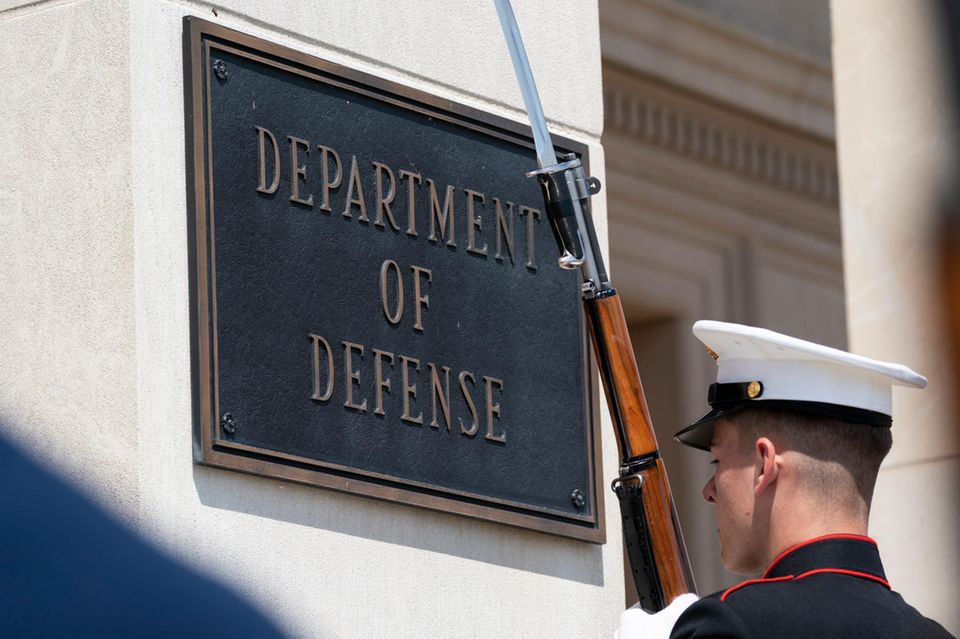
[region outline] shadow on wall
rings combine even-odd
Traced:
[[[602,546],[445,513],[271,479],[194,465],[194,481],[201,504],[209,507],[237,512],[389,544],[408,547],[596,586],[604,586]]]

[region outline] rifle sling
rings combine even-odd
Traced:
[[[614,491],[619,499],[624,535],[624,541],[639,599],[640,604],[646,611],[655,612],[664,608],[663,595],[660,589],[658,575],[650,544],[642,496],[642,481],[615,481]]]

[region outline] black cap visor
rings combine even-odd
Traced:
[[[716,419],[734,414],[746,405],[734,405],[721,408],[714,408],[692,424],[682,429],[673,436],[676,441],[690,447],[709,452],[713,437]]]

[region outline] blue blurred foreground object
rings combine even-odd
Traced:
[[[14,637],[232,637],[280,638],[280,632],[250,605],[211,580],[194,573],[160,554],[98,509],[83,496],[24,457],[4,439],[0,437],[0,635]]]

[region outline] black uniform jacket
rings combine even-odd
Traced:
[[[788,549],[775,560],[760,579],[749,580],[720,593],[708,596],[691,605],[679,618],[671,634],[671,639],[741,638],[759,639],[828,638],[923,639],[952,637],[938,623],[924,617],[892,590],[885,577],[876,543],[871,538],[852,535],[830,535],[811,540]]]

